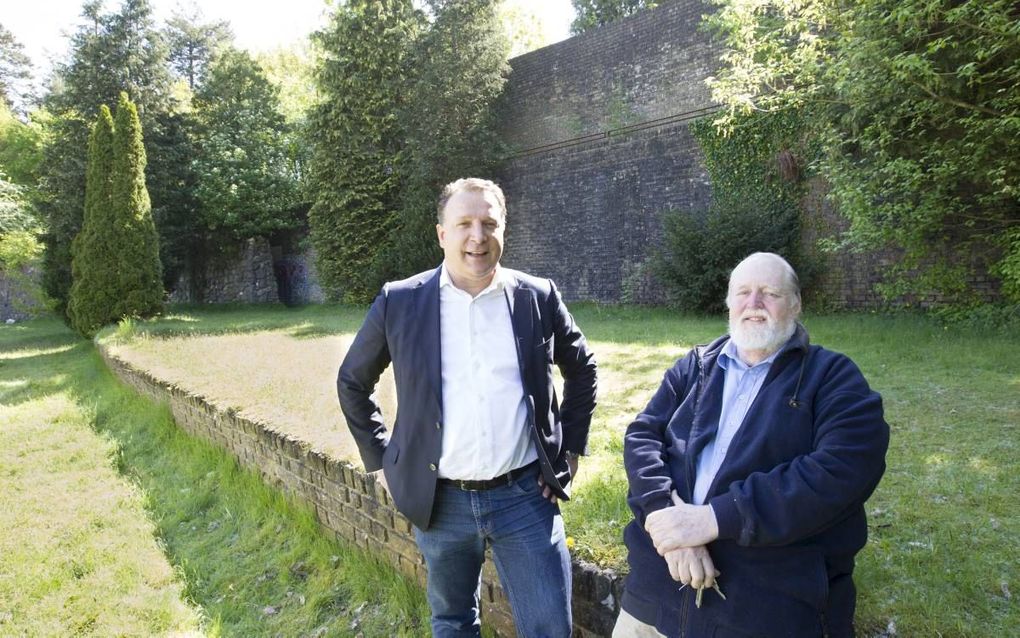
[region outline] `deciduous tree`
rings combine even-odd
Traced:
[[[279,109],[279,90],[269,82],[258,64],[245,52],[228,48],[218,56],[210,69],[208,78],[194,97],[198,150],[195,163],[198,181],[196,193],[201,205],[205,229],[222,238],[233,240],[270,235],[276,231],[294,228],[299,222],[292,209],[299,203],[298,179],[288,153],[289,129]]]
[[[571,0],[574,7],[576,16],[571,25],[571,33],[575,35],[610,23],[633,14],[642,8],[653,8],[659,3],[652,0]]]
[[[1020,132],[1020,13],[1012,0],[963,0],[956,2],[917,0],[862,0],[850,3],[827,0],[715,0],[720,9],[710,20],[726,45],[725,67],[712,82],[714,98],[728,107],[719,124],[725,127],[738,115],[757,110],[799,109],[823,146],[819,167],[832,186],[832,195],[851,226],[843,241],[855,248],[895,247],[903,250],[904,260],[889,271],[888,294],[939,291],[960,303],[968,303],[967,275],[974,267],[988,267],[1002,277],[1006,290],[1020,301],[1020,156],[1014,148]]]

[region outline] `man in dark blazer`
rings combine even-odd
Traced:
[[[382,287],[341,366],[338,379],[339,401],[367,471],[381,470],[396,507],[413,523],[417,542],[426,560],[433,636],[479,636],[479,581],[486,543],[490,546],[521,637],[569,638],[571,631],[571,568],[557,499],[569,499],[569,483],[577,469],[577,456],[584,454],[596,395],[596,362],[552,282],[499,266],[507,211],[502,191],[492,181],[470,178],[447,184],[439,200],[437,234],[445,257],[440,267]],[[399,408],[388,430],[373,394],[381,373],[392,363]],[[551,373],[554,362],[563,376],[563,400],[559,405]]]

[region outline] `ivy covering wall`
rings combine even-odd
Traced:
[[[759,251],[775,252],[786,257],[797,271],[803,283],[811,277],[813,268],[800,244],[800,200],[803,193],[804,174],[813,149],[805,142],[799,118],[794,112],[747,115],[726,131],[718,130],[710,116],[691,122],[690,130],[700,146],[713,189],[713,201],[708,209],[694,214],[673,210],[664,214],[664,245],[653,261],[654,272],[667,288],[667,299],[671,305],[686,311],[715,312],[723,308],[729,274],[733,267],[748,254]]]

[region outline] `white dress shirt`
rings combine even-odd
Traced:
[[[437,473],[442,478],[465,480],[482,480],[495,477],[537,460],[537,453],[527,432],[527,412],[511,320],[514,280],[497,267],[492,283],[475,297],[454,286],[444,264],[440,276],[440,325],[443,413],[442,450]]]
[[[733,439],[741,427],[750,407],[760,390],[769,370],[779,351],[750,367],[741,360],[733,341],[729,339],[718,357],[717,364],[725,370],[724,384],[720,419],[715,438],[705,446],[698,458],[696,468],[696,477],[693,495],[693,504],[699,505],[703,504],[713,481],[724,460]]]

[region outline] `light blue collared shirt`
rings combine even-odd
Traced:
[[[693,504],[703,505],[709,489],[725,458],[730,445],[740,428],[750,407],[760,390],[772,364],[782,348],[765,359],[752,366],[748,366],[740,359],[735,344],[729,339],[717,359],[717,365],[725,370],[725,375],[721,410],[719,424],[715,438],[702,450],[697,461],[697,471],[693,495]]]

